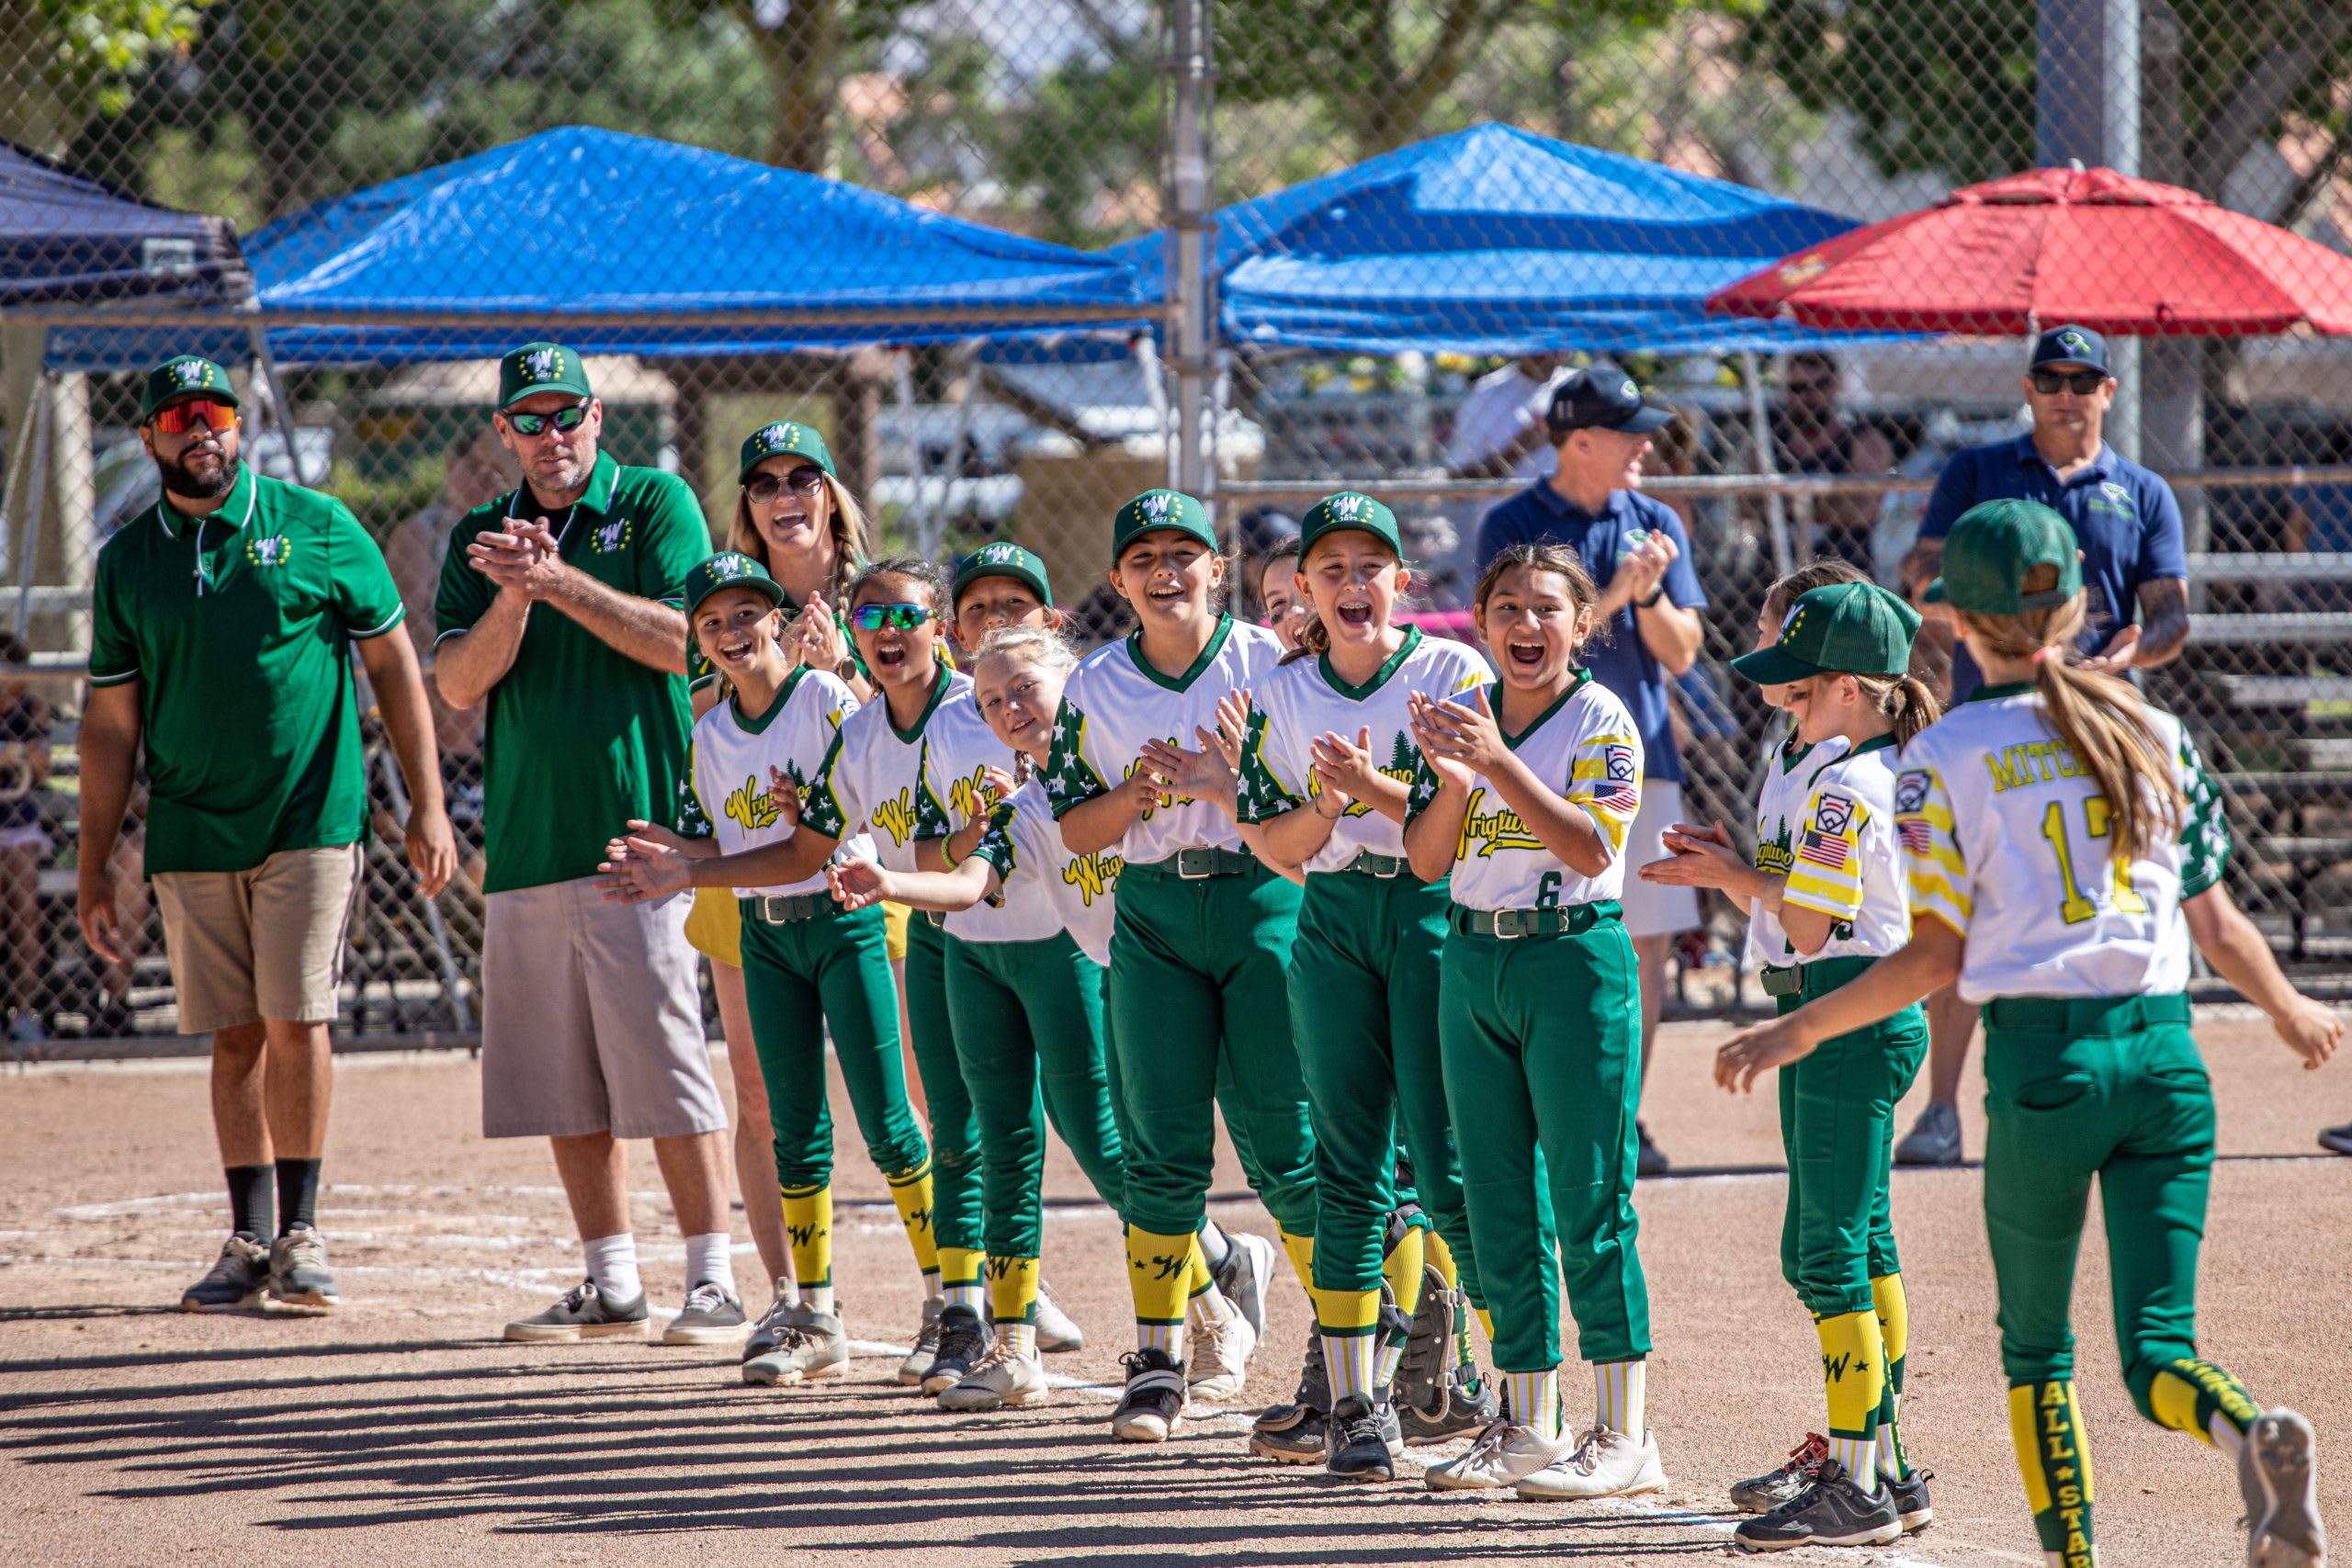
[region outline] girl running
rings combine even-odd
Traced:
[[[1634,951],[1619,916],[1625,837],[1639,807],[1642,743],[1626,708],[1576,662],[1597,621],[1595,586],[1571,549],[1524,544],[1501,551],[1479,581],[1473,616],[1502,676],[1465,702],[1415,694],[1408,702],[1420,756],[1403,838],[1414,874],[1427,884],[1451,875],[1450,929],[1442,953],[1440,1037],[1446,1097],[1456,1135],[1479,1280],[1493,1311],[1493,1355],[1507,1384],[1504,1412],[1461,1458],[1430,1467],[1425,1476],[1433,1490],[1518,1485],[1523,1497],[1589,1497],[1661,1489],[1666,1483],[1644,1408],[1649,1320],[1634,1207],[1641,1016]],[[1573,1447],[1562,1434],[1556,1372],[1558,1291],[1564,1274],[1584,1359],[1594,1364],[1598,1414]],[[1539,1152],[1559,1243],[1559,1269],[1544,1255]]]
[[[2342,1021],[2287,985],[2267,943],[2220,884],[2229,847],[2218,793],[2177,718],[2146,705],[2130,683],[2065,663],[2086,612],[2076,539],[2062,516],[2030,501],[1996,501],[1970,509],[1953,526],[1929,601],[1949,604],[1986,683],[1903,751],[1894,798],[1909,865],[1910,942],[1845,986],[1723,1045],[1715,1076],[1729,1089],[1898,1011],[1956,979],[1963,1000],[1984,1006],[1988,1121],[1984,1197],[2017,1455],[2042,1549],[2052,1566],[2089,1568],[2097,1562],[2087,1447],[2075,1392],[2069,1296],[2091,1180],[2100,1186],[2125,1382],[2143,1416],[2207,1441],[2235,1459],[2248,1516],[2248,1563],[2271,1568],[2323,1562],[2310,1424],[2290,1410],[2263,1410],[2232,1374],[2199,1356],[2194,1329],[2195,1273],[2214,1149],[2214,1111],[2185,994],[2192,940],[2222,976],[2267,1012],[2283,1041],[2314,1068],[2336,1050]]]
[[[822,864],[834,852],[872,859],[874,842],[862,835],[844,841],[793,826],[774,794],[801,791],[839,747],[839,729],[859,705],[837,676],[792,661],[784,646],[783,592],[757,561],[730,551],[704,561],[687,579],[687,618],[700,647],[732,690],[695,726],[695,792],[713,837],[687,840],[636,820],[608,850],[606,897],[635,903],[701,886],[734,886],[741,897],[741,952],[752,1026],[768,1093],[780,1194],[800,1298],[785,1314],[775,1348],[743,1363],[743,1380],[759,1386],[844,1377],[848,1348],[831,1272],[832,1140],[824,1068],[828,1029],[870,1157],[888,1180],[920,1269],[938,1268],[928,1216],[933,1205],[931,1156],[906,1097],[895,1002],[878,911],[842,912],[827,893]]]
[[[1732,664],[1792,715],[1793,756],[1778,759],[1759,809],[1758,865],[1751,866],[1713,830],[1679,827],[1665,841],[1676,858],[1643,868],[1645,878],[1669,885],[1719,887],[1750,904],[1752,927],[1781,950],[1762,971],[1764,987],[1785,1013],[1850,981],[1909,940],[1910,919],[1894,808],[1896,752],[1937,717],[1935,699],[1906,671],[1919,615],[1890,592],[1851,581],[1813,589],[1793,601],[1771,642]],[[1831,1436],[1818,1457],[1802,1446],[1788,1467],[1735,1487],[1734,1504],[1763,1516],[1740,1524],[1734,1539],[1747,1550],[1887,1543],[1932,1518],[1922,1476],[1908,1472],[1894,1430],[1894,1370],[1907,1349],[1907,1320],[1888,1210],[1894,1111],[1927,1052],[1925,1017],[1912,1007],[1834,1041],[1780,1074],[1781,1121],[1790,1175],[1782,1237],[1782,1272],[1813,1316],[1822,1352]]]
[[[1388,1393],[1403,1344],[1378,1345],[1387,1218],[1395,1203],[1395,1153],[1400,1129],[1422,1203],[1437,1224],[1439,1255],[1476,1288],[1460,1171],[1447,1115],[1438,1040],[1438,977],[1449,902],[1445,883],[1414,878],[1402,852],[1407,798],[1419,761],[1407,705],[1411,695],[1447,697],[1484,684],[1491,671],[1472,649],[1391,622],[1410,582],[1393,512],[1369,496],[1345,491],[1320,501],[1304,518],[1297,585],[1315,614],[1305,624],[1302,649],[1237,700],[1248,712],[1239,784],[1239,821],[1261,827],[1269,854],[1306,873],[1289,972],[1290,1019],[1312,1113],[1318,1162],[1313,1293],[1329,1384],[1326,1463],[1332,1473],[1355,1480],[1390,1480],[1395,1470],[1384,1427],[1396,1421]],[[1403,1226],[1385,1271],[1400,1314],[1415,1314],[1423,1282],[1421,1230]]]
[[[1235,826],[1232,777],[1208,741],[1220,698],[1262,676],[1280,654],[1274,636],[1211,607],[1225,573],[1204,509],[1192,496],[1151,490],[1121,507],[1114,523],[1112,586],[1136,612],[1137,630],[1082,660],[1065,687],[1045,784],[1069,856],[1114,852],[1123,858],[1109,976],[1110,1032],[1125,1110],[1129,1267],[1140,1337],[1112,1429],[1123,1440],[1160,1441],[1178,1427],[1185,1400],[1184,1325],[1195,1232],[1203,1221],[1214,1149],[1213,1101],[1220,1098],[1254,1187],[1273,1214],[1303,1280],[1309,1278],[1315,1208],[1314,1146],[1289,1029],[1284,966],[1295,936],[1298,890],[1243,846],[1258,830]]]

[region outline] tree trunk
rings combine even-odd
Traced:
[[[775,98],[765,158],[775,165],[817,175],[831,173],[834,107],[837,94],[840,45],[840,0],[793,0],[782,22],[771,28],[759,22],[755,0],[737,0],[735,7],[764,67]]]

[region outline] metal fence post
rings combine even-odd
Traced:
[[[1177,447],[1171,468],[1176,489],[1205,499],[1215,483],[1208,463],[1204,428],[1208,409],[1214,282],[1209,276],[1208,234],[1213,222],[1209,142],[1211,107],[1212,0],[1171,0],[1171,46],[1166,65],[1172,78],[1169,168],[1169,222],[1168,310],[1175,387]]]

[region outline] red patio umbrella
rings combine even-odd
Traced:
[[[1826,329],[1886,329],[2012,335],[2063,321],[2124,335],[2263,335],[2306,326],[2329,334],[2352,332],[2352,259],[2177,186],[2121,175],[2111,170],[2043,168],[1959,189],[1928,208],[1859,229],[1800,251],[1715,293],[1709,310],[1758,317],[1789,316],[1806,326]]]

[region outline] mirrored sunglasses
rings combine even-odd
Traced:
[[[551,414],[526,412],[512,412],[505,416],[509,424],[516,433],[527,436],[538,436],[551,427],[560,432],[570,432],[579,427],[585,420],[590,405],[590,400],[583,400],[574,404],[556,411]]]
[[[174,403],[157,411],[153,417],[153,430],[164,434],[182,434],[199,425],[216,433],[235,427],[238,422],[236,411],[230,405],[209,399],[196,398]]]
[[[933,612],[926,605],[903,604],[862,604],[852,612],[852,623],[856,629],[876,632],[885,629],[911,630],[923,625],[932,618]]]

